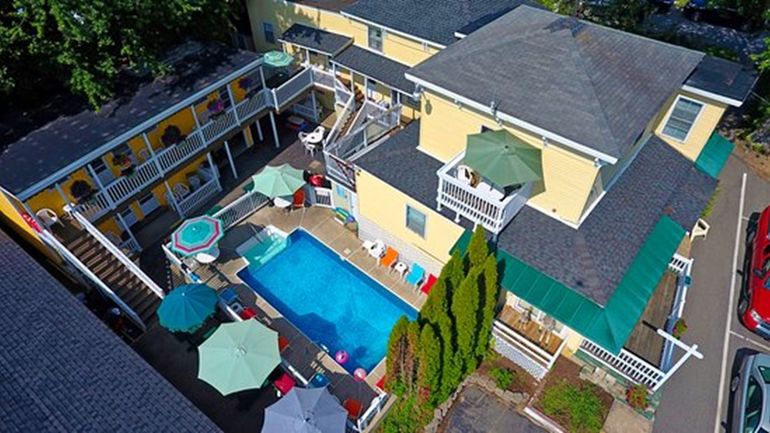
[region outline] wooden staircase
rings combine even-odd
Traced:
[[[80,236],[67,244],[67,248],[134,311],[148,327],[155,319],[155,313],[161,301],[157,294],[150,289],[112,254],[95,238],[84,230]]]

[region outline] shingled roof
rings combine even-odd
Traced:
[[[470,24],[481,21],[486,17],[493,16],[502,11],[507,11],[523,4],[541,7],[535,0],[422,0],[418,1],[410,0],[361,0],[343,9],[343,13],[356,17],[444,46],[450,45],[456,40],[455,32]]]
[[[293,44],[332,56],[337,54],[353,42],[352,38],[323,30],[296,23],[285,31],[279,39],[279,41]]]
[[[398,90],[411,95],[414,91],[414,84],[405,78],[405,73],[410,67],[386,57],[354,45],[347,48],[332,59],[332,62],[355,71]]]
[[[605,305],[610,298],[661,215],[666,215],[686,230],[691,230],[716,187],[716,180],[696,168],[694,164],[656,136],[652,136],[621,176],[577,229],[568,226],[526,205],[507,227],[498,236],[498,247],[600,305]]]
[[[220,431],[216,426],[138,355],[126,345],[42,267],[0,230],[0,267],[5,275],[0,280],[0,327],[4,336],[0,341],[0,430],[7,433],[48,432],[129,432],[134,433],[167,432],[204,433]]]
[[[174,50],[178,55],[168,62],[174,67],[174,73],[152,80],[126,79],[118,97],[107,103],[97,112],[86,109],[76,114],[63,116],[32,132],[8,146],[0,155],[0,185],[17,194],[36,184],[145,121],[188,98],[232,73],[259,59],[257,54],[217,44],[201,44],[190,42]]]
[[[408,71],[408,75],[471,100],[485,107],[495,104],[499,113],[513,117],[614,158],[620,158],[634,143],[650,121],[690,75],[703,57],[701,53],[527,6],[520,6],[498,19],[484,26]]]

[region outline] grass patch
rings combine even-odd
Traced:
[[[503,390],[507,390],[513,383],[516,379],[514,371],[504,368],[496,367],[490,370],[489,374],[496,382],[499,388]]]
[[[417,433],[421,431],[423,426],[430,420],[431,411],[426,412],[424,406],[422,407],[417,402],[417,396],[415,393],[405,394],[399,398],[383,420],[382,426],[379,431],[382,433]]]
[[[595,385],[589,384],[582,384],[578,385],[562,380],[549,385],[543,392],[540,403],[545,414],[553,419],[573,433],[599,433],[603,425],[607,410],[600,397]]]
[[[718,198],[720,191],[720,187],[718,184],[713,193],[709,199],[700,216],[703,220],[709,217],[713,210],[713,208]]]

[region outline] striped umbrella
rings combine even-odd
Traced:
[[[221,220],[207,215],[192,218],[184,221],[180,227],[172,234],[171,249],[185,256],[191,256],[206,251],[211,250],[224,235],[224,226]]]

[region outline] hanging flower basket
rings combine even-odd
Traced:
[[[177,144],[182,141],[185,137],[181,132],[181,130],[175,125],[170,125],[165,129],[161,139],[162,143],[166,146],[172,146]]]
[[[627,388],[626,393],[626,398],[629,405],[633,408],[640,411],[644,410],[649,406],[650,402],[650,396],[648,388],[645,386],[640,384],[636,384],[631,386]]]
[[[133,174],[135,170],[134,162],[128,155],[118,154],[112,158],[113,165],[121,169],[121,175],[125,176],[129,176]]]
[[[96,191],[87,181],[81,180],[76,180],[70,187],[70,194],[74,197],[78,204],[82,204],[87,202],[92,199],[93,195]]]
[[[252,87],[253,83],[253,81],[251,77],[242,77],[238,82],[238,87],[243,90],[247,91]]]
[[[224,113],[225,108],[224,101],[217,99],[212,100],[208,103],[207,108],[212,118],[215,118]]]
[[[688,326],[684,320],[684,319],[679,318],[681,319],[678,319],[673,328],[672,334],[675,338],[680,339],[686,332],[688,328]]]

